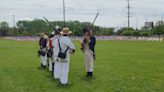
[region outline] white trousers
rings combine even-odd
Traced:
[[[85,51],[84,54],[84,63],[86,70],[86,72],[93,72],[93,60],[94,62],[93,53],[90,51]]]
[[[41,64],[45,66],[46,66],[47,62],[46,59],[47,61],[47,56],[46,55],[44,56],[41,55],[40,57],[41,59]]]
[[[53,72],[54,75],[55,80],[56,79],[60,79],[61,71],[60,59],[56,56],[55,58],[54,56],[54,63],[55,61],[54,66],[54,74]]]
[[[57,57],[54,57],[55,64],[54,65],[54,78],[56,79],[60,79],[61,84],[67,84],[68,82],[69,67],[70,61],[70,57],[68,53],[66,59],[61,59]]]
[[[68,83],[68,79],[69,69],[70,60],[68,59],[64,59],[66,60],[62,60],[60,61],[61,71],[60,80],[61,84],[67,84]]]
[[[49,66],[49,71],[52,71],[52,58],[50,57],[48,58]]]

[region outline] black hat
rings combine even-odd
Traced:
[[[83,33],[89,32],[89,30],[86,26],[84,29],[83,27]]]

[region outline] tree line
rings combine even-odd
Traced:
[[[120,29],[116,32],[116,35],[133,36],[159,36],[164,35],[164,21],[157,21],[153,27],[148,27],[144,26],[140,29],[129,28],[125,27]]]
[[[17,27],[9,27],[9,23],[5,22],[7,21],[0,22],[0,36],[37,36],[42,32],[46,33],[47,35],[51,33],[54,30],[42,19],[35,19],[30,21],[24,20],[20,20],[16,23]],[[107,27],[93,26],[93,30],[92,28],[94,34],[100,36],[98,35],[110,36],[108,35],[113,35],[134,36],[145,36],[160,35],[164,35],[164,21],[159,21],[157,22],[156,22],[155,26],[151,28],[143,26],[140,30],[132,28],[129,28],[125,27],[118,30],[113,29],[115,28]],[[88,26],[89,28],[91,25],[91,23],[89,22],[71,21],[66,21],[65,24],[67,28],[68,26],[73,33],[72,35],[77,36],[81,36],[83,35],[82,30],[83,28]],[[61,27],[62,28],[64,23],[62,22],[64,21],[51,21],[51,22],[54,26],[57,25]]]

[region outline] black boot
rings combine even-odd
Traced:
[[[42,69],[46,69],[46,66],[42,64],[41,63],[41,67]]]
[[[90,76],[90,72],[87,72],[87,75],[85,76],[89,77]]]
[[[43,65],[43,68],[46,69],[46,67],[47,66]]]
[[[93,76],[93,72],[87,72],[87,77],[92,77]]]
[[[54,74],[54,63],[52,63],[52,77]]]
[[[93,72],[90,72],[90,76],[92,77],[93,76]]]
[[[43,65],[41,63],[40,67],[43,68]]]

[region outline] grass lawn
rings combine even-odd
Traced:
[[[132,41],[98,41],[96,47],[96,60],[94,63],[94,78],[86,78],[85,73],[83,61],[83,55],[80,49],[80,45],[78,40],[74,42],[76,46],[76,54],[71,56],[71,62],[69,76],[69,81],[71,84],[67,86],[63,86],[59,85],[59,81],[53,79],[49,71],[47,70],[43,70],[39,69],[40,64],[40,60],[37,55],[38,42],[26,41],[16,41],[0,39],[0,92],[164,92],[164,42],[160,42]]]

